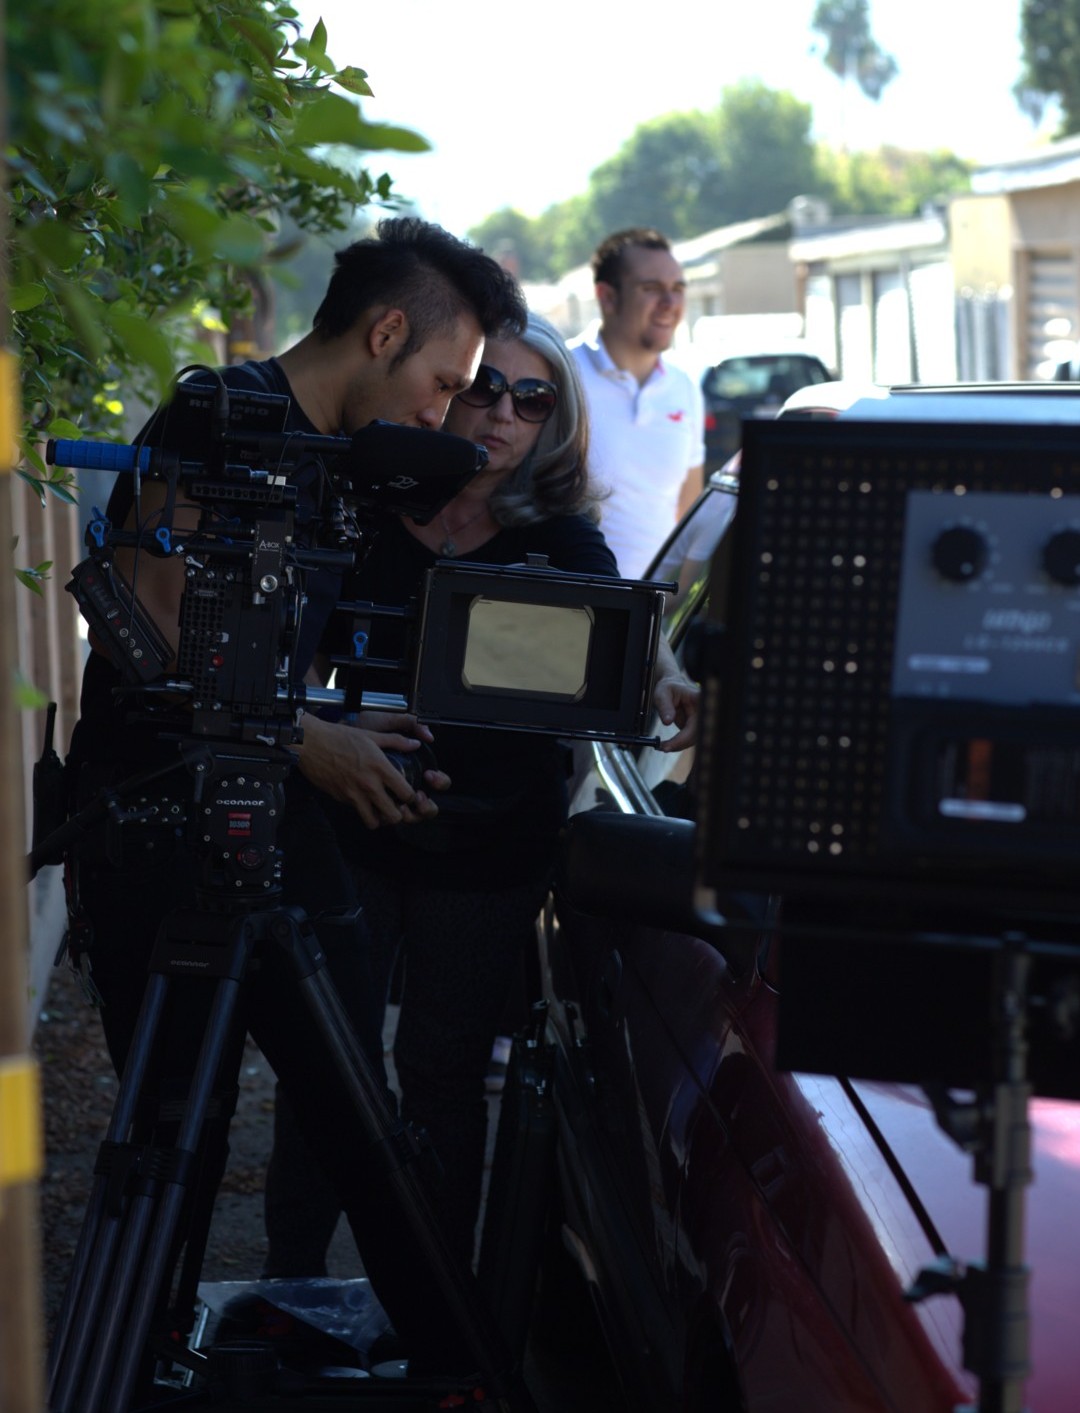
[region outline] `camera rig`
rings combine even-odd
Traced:
[[[346,438],[285,432],[288,397],[182,381],[147,430],[154,444],[120,446],[84,441],[52,441],[46,449],[50,463],[132,474],[137,525],[124,530],[96,511],[85,533],[90,556],[74,569],[68,588],[143,710],[165,717],[181,735],[285,747],[301,740],[300,709],[306,705],[389,706],[414,711],[426,720],[633,741],[646,739],[665,585],[558,572],[539,559],[509,568],[442,560],[429,572],[420,600],[409,607],[340,603],[354,619],[353,653],[335,660],[340,687],[310,690],[292,671],[311,576],[343,574],[364,554],[381,515],[398,514],[426,524],[486,463],[486,449],[452,435],[376,421]],[[138,563],[143,554],[180,561],[184,576],[177,651],[138,601]],[[383,615],[407,619],[410,648],[399,662],[376,661],[366,656],[364,623]],[[142,525],[139,491],[146,480],[163,484],[164,503],[151,524]],[[297,486],[307,481],[313,490],[314,516],[298,518]],[[116,550],[130,550],[135,568],[130,581],[117,565]],[[176,511],[200,512],[196,529],[177,529]]]
[[[202,1192],[196,1154],[225,1140],[214,1120],[215,1088],[237,1062],[245,1018],[239,1002],[252,958],[273,950],[289,968],[372,1163],[368,1188],[382,1197],[406,1264],[416,1268],[418,1321],[458,1339],[467,1376],[409,1380],[425,1397],[535,1413],[527,1388],[470,1271],[458,1266],[432,1213],[419,1165],[423,1145],[389,1108],[328,971],[318,932],[300,908],[282,905],[282,851],[277,837],[306,696],[295,670],[307,599],[337,590],[339,574],[356,562],[378,512],[428,519],[485,464],[485,451],[461,439],[376,422],[349,438],[298,436],[284,430],[287,398],[228,390],[182,383],[151,425],[152,443],[120,448],[80,442],[49,443],[50,462],[131,473],[133,517],[117,498],[115,518],[95,512],[86,531],[89,553],[68,586],[116,669],[133,718],[180,748],[140,774],[99,789],[89,804],[49,834],[35,826],[32,863],[55,862],[105,817],[104,853],[114,863],[137,866],[139,850],[185,838],[199,864],[190,907],[162,918],[150,958],[147,986],[71,1271],[50,1356],[50,1407],[60,1413],[130,1407],[144,1369],[156,1358],[155,1381],[174,1389],[204,1379],[216,1399],[221,1390],[252,1392],[248,1352],[232,1342],[186,1348],[173,1331],[191,1331],[213,1193]],[[140,1114],[160,1101],[154,1085],[169,1032],[162,1019],[186,1011],[192,980],[203,990],[207,1014],[174,1143],[160,1142],[140,1126]],[[177,647],[139,601],[144,554],[175,564],[183,576]],[[277,1392],[289,1381],[265,1349],[259,1387]],[[473,651],[467,668],[486,692],[505,690]],[[180,770],[192,777],[187,790],[173,790],[165,779]],[[586,673],[609,665],[586,646]],[[172,1276],[182,1235],[185,1257],[175,1285]],[[158,484],[143,514],[144,479]],[[354,913],[323,918],[351,927]]]

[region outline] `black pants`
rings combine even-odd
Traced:
[[[298,991],[296,976],[284,952],[265,946],[244,981],[240,1024],[228,1064],[237,1064],[246,1025],[291,1100],[306,1142],[331,1180],[354,1233],[365,1269],[393,1324],[430,1366],[453,1372],[462,1355],[438,1293],[431,1290],[416,1243],[364,1125],[357,1121],[350,1096],[321,1032]],[[101,1016],[113,1064],[121,1071],[137,1024],[151,950],[162,918],[192,907],[195,864],[184,854],[156,863],[118,869],[105,863],[86,862],[81,869],[82,903],[93,925],[92,974],[103,1001]],[[358,921],[342,924],[319,915],[352,907],[355,894],[318,796],[295,771],[286,782],[286,807],[278,840],[284,851],[285,902],[303,908],[314,921],[332,979],[382,1086],[388,1130],[394,1103],[385,1086],[380,1037],[380,1008],[370,976],[366,937]],[[185,1092],[214,990],[213,982],[184,979],[170,984],[158,1084],[161,1095]]]
[[[400,868],[380,873],[356,864],[353,869],[371,931],[373,971],[379,998],[385,997],[399,951],[404,957],[404,983],[394,1054],[402,1095],[403,1116],[429,1139],[441,1170],[432,1187],[432,1202],[448,1243],[458,1262],[467,1268],[473,1261],[476,1223],[481,1199],[487,1120],[485,1076],[494,1041],[519,964],[547,889],[544,878],[502,889],[470,890],[433,887],[424,881],[423,859],[404,850]],[[325,1252],[339,1214],[331,1185],[313,1180],[311,1157],[297,1128],[299,1117],[287,1096],[276,1105],[274,1149],[266,1179],[267,1224],[270,1246],[268,1275],[316,1275],[325,1272]]]

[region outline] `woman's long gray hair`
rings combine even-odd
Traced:
[[[532,451],[490,496],[490,510],[497,523],[504,526],[520,526],[562,515],[582,513],[597,521],[599,494],[588,473],[588,422],[584,395],[576,366],[562,336],[550,322],[530,310],[525,331],[518,340],[549,363],[558,395],[556,411],[544,425]]]

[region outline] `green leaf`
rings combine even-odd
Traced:
[[[78,487],[70,473],[60,470],[58,480],[51,477],[45,482],[46,491],[57,499],[69,505],[74,505],[78,503]]]
[[[48,694],[30,683],[20,672],[16,670],[12,687],[12,699],[17,709],[36,710],[47,707],[49,699]],[[40,589],[35,590],[40,593]]]
[[[47,288],[42,284],[31,284],[11,287],[8,292],[9,307],[13,313],[25,312],[38,306],[45,301],[48,296]]]
[[[44,483],[43,479],[32,474],[21,467],[16,467],[16,473],[19,477],[36,495],[40,504],[44,508],[48,502],[44,489]]]
[[[46,437],[54,439],[77,439],[83,437],[83,430],[75,422],[63,417],[56,417],[49,422],[44,431]]]
[[[431,145],[427,139],[413,130],[385,124],[361,123],[360,137],[356,145],[370,151],[390,149],[395,151],[421,153],[431,150]]]
[[[357,107],[352,101],[338,94],[324,93],[303,107],[297,117],[293,134],[295,142],[303,147],[329,143],[342,143],[357,146],[363,124]]]
[[[213,248],[213,235],[220,223],[220,218],[209,206],[186,191],[173,190],[166,193],[163,199],[163,210],[165,217],[184,241],[193,245],[200,254],[209,254]]]
[[[24,181],[51,202],[57,201],[57,193],[41,173],[36,166],[16,156],[9,159],[12,172],[17,174],[20,180]]]
[[[349,92],[364,96],[373,96],[373,92],[367,81],[368,75],[364,70],[351,66],[345,68],[335,73],[333,77],[335,83]]]
[[[37,448],[38,437],[35,429],[31,438],[23,437],[20,441],[20,450],[23,458],[39,475],[29,478],[32,483],[36,485],[37,480],[46,474],[47,468]],[[28,479],[24,474],[24,479]]]
[[[70,229],[57,220],[42,220],[23,228],[24,238],[47,263],[61,269],[67,269],[74,265],[85,249],[85,243],[80,233]]]
[[[159,330],[144,317],[114,306],[104,308],[104,315],[114,335],[128,357],[150,368],[160,383],[167,383],[172,375],[174,363],[172,349],[169,342]]]
[[[125,152],[113,152],[106,156],[104,165],[107,178],[115,188],[129,215],[135,215],[146,211],[151,201],[152,184],[140,165]]]
[[[237,215],[220,222],[214,238],[215,255],[229,262],[245,265],[253,264],[262,256],[267,244],[266,234],[257,221]]]
[[[105,348],[105,341],[100,330],[100,319],[103,306],[101,301],[90,294],[81,286],[68,279],[53,278],[55,293],[80,339],[93,358],[100,358]]]
[[[86,160],[76,160],[68,171],[64,184],[64,195],[68,197],[80,194],[88,190],[95,180],[96,170],[93,164]]]

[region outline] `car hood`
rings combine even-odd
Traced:
[[[838,1081],[802,1076],[800,1084],[842,1154],[850,1179],[880,1233],[896,1229],[895,1213],[883,1214],[878,1208],[883,1154],[890,1153],[914,1191],[913,1221],[920,1203],[949,1254],[966,1263],[986,1260],[988,1190],[974,1181],[974,1159],[943,1132],[923,1091],[913,1086],[854,1081],[854,1097],[869,1119],[853,1139],[851,1110],[832,1088]],[[1080,1384],[1080,1343],[1076,1336],[1076,1313],[1080,1302],[1080,1104],[1034,1099],[1029,1106],[1032,1135],[1033,1180],[1026,1192],[1024,1253],[1031,1272],[1030,1297],[1032,1378],[1029,1391],[1033,1407],[1051,1409],[1069,1407]],[[945,1327],[931,1307],[939,1306],[942,1315],[954,1301],[930,1300],[922,1307],[941,1336]],[[888,1252],[903,1281],[910,1280],[902,1251],[896,1246]]]

